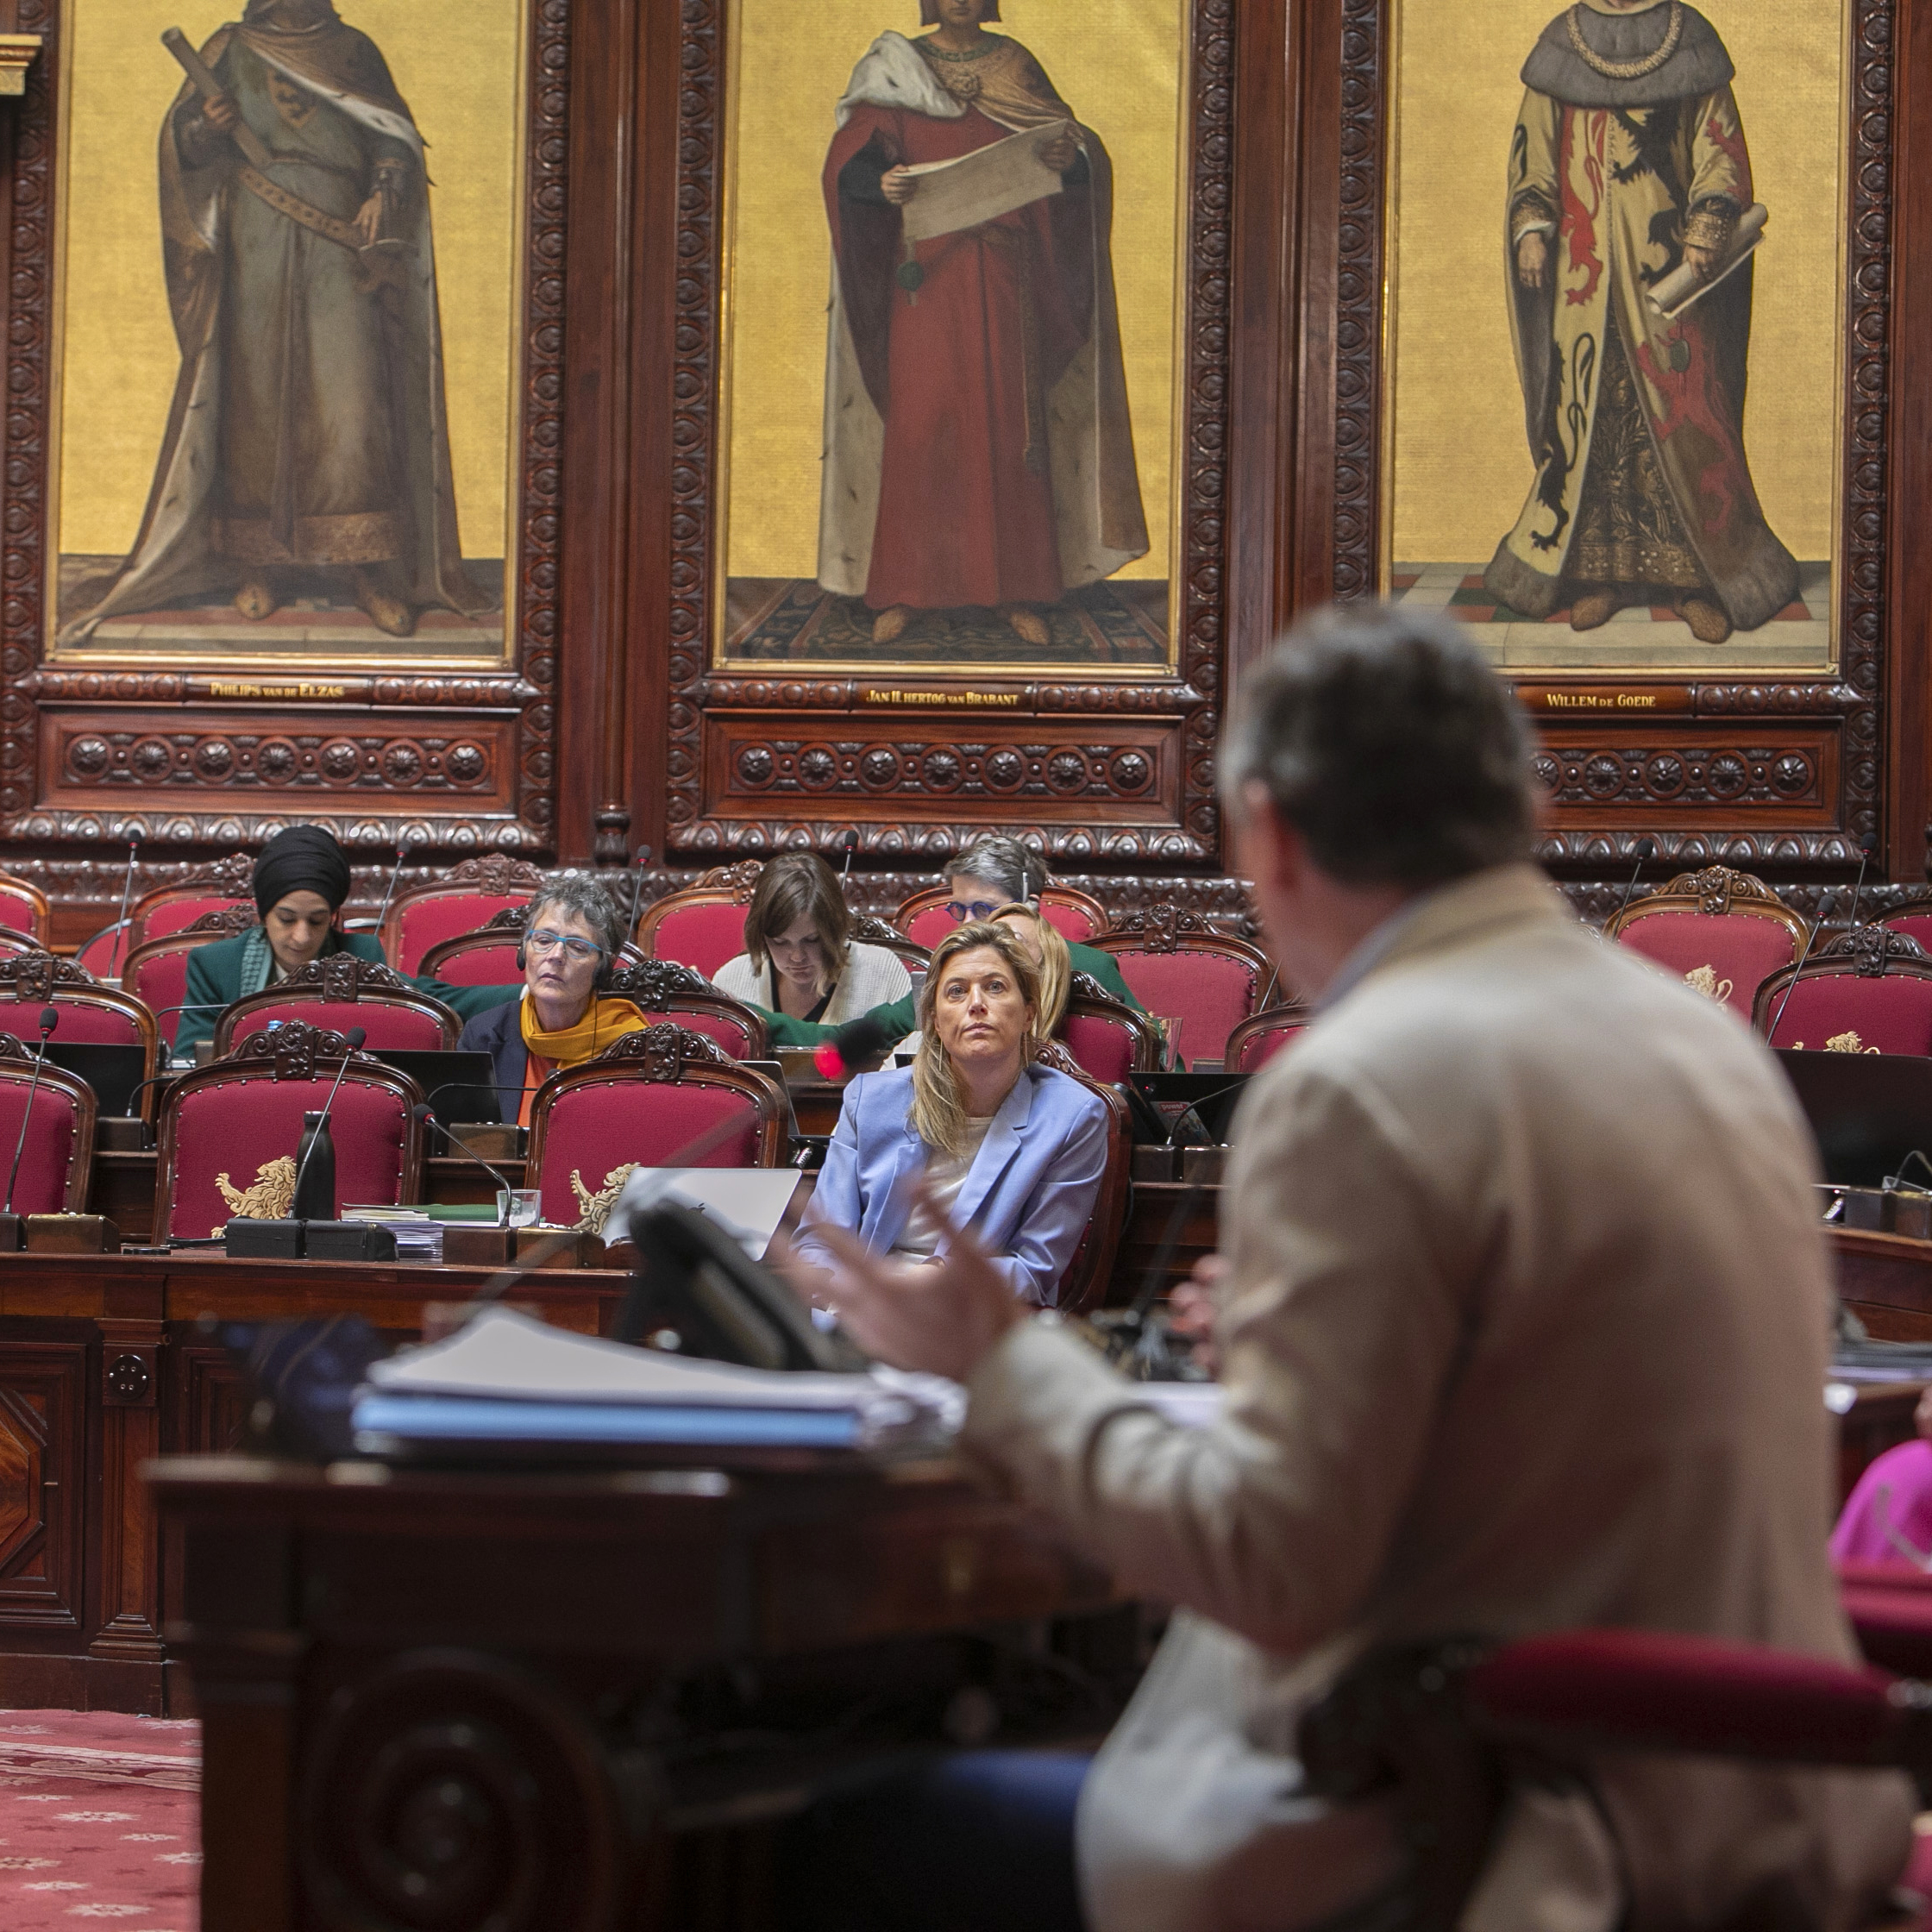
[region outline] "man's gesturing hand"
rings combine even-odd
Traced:
[[[899,1368],[932,1372],[963,1383],[1022,1314],[1007,1283],[969,1233],[953,1229],[948,1255],[936,1261],[919,1264],[869,1253],[851,1233],[820,1224],[812,1233],[837,1258],[828,1283],[822,1275],[812,1285],[819,1298],[835,1309],[844,1327],[867,1353]],[[914,1201],[940,1219],[921,1183],[914,1190]]]

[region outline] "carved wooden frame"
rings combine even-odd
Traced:
[[[166,670],[42,663],[49,499],[49,371],[60,0],[13,0],[16,25],[44,35],[47,57],[34,66],[14,129],[6,264],[10,296],[4,453],[7,508],[0,545],[0,670],[9,699],[0,719],[0,837],[43,849],[97,844],[136,825],[157,845],[258,844],[288,822],[323,820],[352,850],[411,844],[447,850],[549,850],[556,846],[555,714],[564,348],[564,242],[568,183],[569,38],[574,0],[532,0],[528,53],[524,286],[517,419],[521,442],[517,563],[512,576],[512,652],[499,668],[299,670],[248,674],[262,695],[225,699],[215,688],[235,681],[217,665]],[[49,766],[57,752],[83,786],[78,801],[62,804]]]
[[[1195,868],[1218,859],[1220,821],[1211,775],[1223,673],[1229,411],[1236,21],[1233,0],[1189,0],[1188,254],[1180,294],[1189,309],[1182,357],[1180,550],[1172,565],[1180,590],[1175,671],[1108,684],[1076,665],[975,677],[975,692],[994,691],[994,706],[974,705],[972,733],[959,732],[966,697],[944,671],[755,674],[706,668],[717,546],[712,499],[718,476],[722,156],[727,0],[683,0],[680,26],[668,620],[668,856],[693,861],[712,854],[764,852],[804,843],[827,849],[849,828],[867,855],[939,854],[997,829],[1028,837],[1057,859],[1154,860]],[[731,794],[731,776],[742,776],[753,795]]]
[[[1905,780],[1887,711],[1903,673],[1891,465],[1898,430],[1894,361],[1895,203],[1910,192],[1895,163],[1901,121],[1897,39],[1910,39],[1894,0],[1851,0],[1842,496],[1838,551],[1839,672],[1712,678],[1609,671],[1526,674],[1517,688],[1546,737],[1536,770],[1549,801],[1543,860],[1565,872],[1627,861],[1647,832],[1672,865],[1722,861],[1782,875],[1856,863],[1860,841],[1886,837],[1890,870],[1917,877],[1927,856],[1924,825],[1904,822],[1900,806],[1923,821],[1923,785]],[[1332,449],[1304,446],[1301,509],[1304,598],[1360,599],[1376,594],[1383,500],[1384,223],[1392,66],[1387,0],[1312,0],[1304,24],[1304,97],[1325,93],[1339,161],[1330,176],[1306,171],[1302,271],[1313,298],[1314,252],[1333,240],[1332,298],[1302,325],[1320,350],[1309,376],[1333,422]],[[1621,687],[1656,694],[1635,716],[1596,709]]]

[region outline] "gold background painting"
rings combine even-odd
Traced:
[[[796,10],[772,0],[739,0],[733,34],[736,109],[731,185],[735,217],[726,248],[729,342],[726,574],[733,578],[816,577],[831,244],[820,177],[835,128],[833,111],[858,61],[881,31],[920,35],[919,0],[826,0],[812,9],[806,32]],[[1100,134],[1114,164],[1113,260],[1134,442],[1151,550],[1117,575],[1163,580],[1170,574],[1179,117],[1184,58],[1182,0],[1099,11],[1031,0],[1008,0],[989,32],[1013,36],[1035,55],[1076,118]]]
[[[1555,0],[1484,0],[1480,5],[1398,0],[1396,153],[1389,228],[1393,382],[1389,562],[1465,562],[1481,571],[1518,515],[1533,478],[1509,329],[1503,245],[1506,166],[1513,124],[1522,97],[1521,64],[1558,8]],[[1769,524],[1798,560],[1829,560],[1835,554],[1843,145],[1844,17],[1828,0],[1705,0],[1701,8],[1725,42],[1737,71],[1733,85],[1768,227],[1756,259],[1745,430],[1747,454]]]
[[[153,478],[180,361],[162,276],[156,153],[162,122],[185,78],[159,34],[176,24],[196,47],[242,11],[236,0],[69,0],[65,22],[66,143],[57,551],[121,555],[133,545]],[[515,0],[339,0],[342,17],[376,41],[427,142],[451,449],[463,555],[480,558],[507,556],[514,331],[519,282],[518,188],[525,9]]]

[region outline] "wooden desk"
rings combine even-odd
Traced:
[[[833,1764],[924,1734],[963,1686],[1090,1738],[1107,1725],[1140,1663],[1137,1623],[1100,1574],[1038,1521],[981,1493],[945,1462],[766,1477],[694,1471],[542,1477],[391,1472],[361,1465],[327,1471],[235,1459],[164,1460],[150,1472],[163,1521],[183,1552],[184,1590],[169,1639],[187,1659],[204,1726],[202,1932],[292,1932],[298,1927],[397,1923],[390,1897],[411,1899],[410,1923],[477,1924],[491,1904],[500,1932],[762,1925],[761,1827]]]

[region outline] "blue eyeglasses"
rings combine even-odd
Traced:
[[[530,950],[544,955],[561,946],[572,960],[580,962],[601,957],[603,949],[593,943],[575,936],[568,936],[546,928],[540,928],[528,934],[525,943]]]

